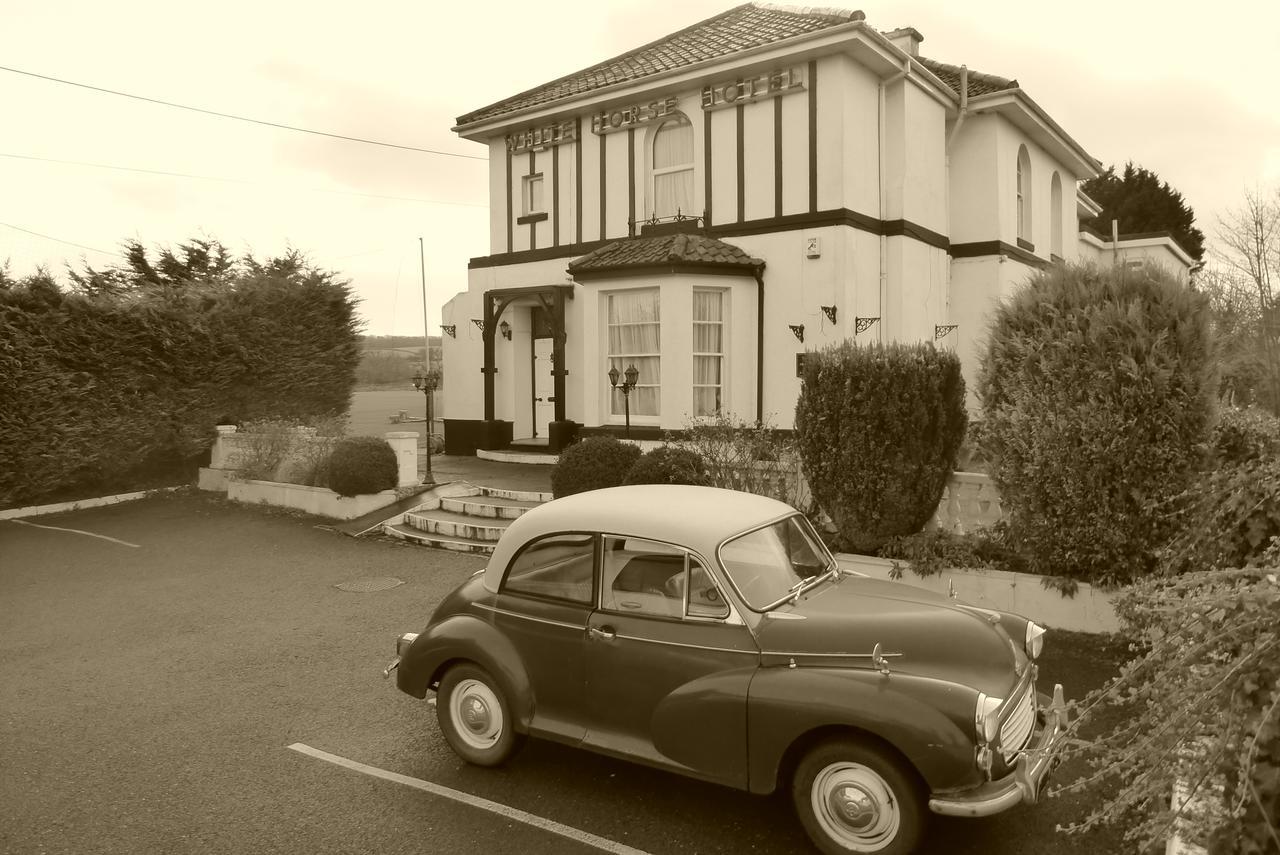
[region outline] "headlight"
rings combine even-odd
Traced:
[[[989,697],[979,692],[975,713],[975,727],[978,736],[983,743],[989,744],[993,743],[998,735],[999,727],[998,711],[1003,703],[1003,699]]]
[[[1043,640],[1046,630],[1033,622],[1029,621],[1026,626],[1025,647],[1026,654],[1033,660],[1037,659],[1041,652],[1043,647]]]

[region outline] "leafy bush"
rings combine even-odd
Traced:
[[[722,413],[710,418],[686,423],[679,437],[669,437],[668,442],[675,446],[687,449],[698,455],[705,465],[708,485],[771,497],[803,510],[811,503],[807,488],[801,476],[800,464],[794,441],[789,434],[777,430],[766,420],[756,423],[749,423]]]
[[[1032,572],[1096,583],[1122,583],[1150,573],[1171,526],[1160,505],[1184,489],[1200,462],[1211,424],[1216,381],[1205,299],[1152,266],[1137,272],[1059,265],[1037,275],[993,314],[979,381],[985,448],[1009,518],[1011,544],[1028,559]]]
[[[1086,697],[1072,731],[1101,725],[1106,732],[1082,744],[1095,773],[1058,791],[1084,790],[1095,794],[1107,781],[1121,784],[1114,795],[1099,801],[1087,819],[1066,829],[1078,832],[1103,824],[1117,824],[1147,852],[1162,845],[1177,817],[1170,808],[1170,797],[1179,782],[1187,787],[1190,820],[1180,830],[1195,843],[1206,844],[1211,855],[1253,855],[1280,850],[1280,636],[1280,541],[1275,541],[1255,568],[1199,571],[1171,579],[1146,580],[1134,586],[1116,604],[1139,654],[1110,683]]]
[[[688,449],[670,446],[662,446],[643,453],[631,467],[623,480],[623,484],[675,484],[709,486],[710,482],[706,472],[706,466],[697,453]]]
[[[1173,574],[1199,569],[1241,567],[1256,562],[1273,537],[1280,536],[1280,457],[1267,456],[1248,459],[1241,463],[1227,464],[1200,476],[1186,492],[1175,498],[1171,504],[1176,511],[1170,517],[1178,523],[1177,532],[1161,552],[1164,570]]]
[[[383,439],[362,436],[343,439],[337,442],[329,459],[328,468],[329,488],[344,497],[375,493],[395,488],[398,481],[398,462],[391,446]]]
[[[176,255],[166,250],[154,265],[139,244],[129,246],[127,267],[73,274],[74,288],[64,288],[46,275],[0,284],[0,428],[0,506],[37,499],[85,483],[119,489],[138,468],[194,458],[208,449],[214,425],[230,417],[236,423],[268,417],[298,419],[347,411],[358,355],[355,303],[346,284],[311,266],[295,253],[261,263],[249,258],[235,262],[215,243],[196,241]]]
[[[1007,546],[1007,528],[1002,522],[970,533],[957,534],[939,529],[928,529],[914,534],[889,538],[878,551],[879,557],[891,559],[895,562],[890,572],[891,578],[901,578],[903,567],[897,562],[904,561],[914,574],[921,577],[936,575],[949,568],[994,569],[1012,572],[1025,572],[1026,561]]]
[[[890,537],[918,532],[933,515],[954,465],[965,427],[964,385],[957,356],[928,344],[860,346],[848,341],[808,355],[795,420],[797,445],[814,499],[836,524],[838,545],[860,552],[873,552]]]
[[[628,472],[642,454],[638,447],[609,436],[593,436],[584,439],[564,449],[551,473],[553,496],[558,498],[581,492],[621,485]]]
[[[1214,427],[1211,438],[1212,449],[1216,460],[1224,462],[1242,462],[1262,457],[1280,454],[1280,419],[1257,407],[1242,408],[1224,407],[1219,414],[1219,418]]]

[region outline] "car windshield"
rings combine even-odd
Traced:
[[[719,556],[725,570],[737,589],[750,607],[759,611],[778,605],[807,584],[835,567],[834,560],[814,532],[808,521],[802,515],[795,515],[729,540],[720,547]]]

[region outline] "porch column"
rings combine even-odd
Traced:
[[[487,291],[484,295],[483,315],[484,327],[482,333],[483,351],[484,418],[487,423],[495,419],[495,399],[494,378],[496,371],[495,360],[495,320],[492,296]]]
[[[568,372],[565,368],[565,307],[564,292],[562,288],[554,289],[552,321],[553,344],[552,363],[555,400],[554,405],[554,419],[558,422],[565,421],[565,376]]]

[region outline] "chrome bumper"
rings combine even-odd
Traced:
[[[1045,723],[1037,739],[1018,756],[1012,773],[998,781],[992,781],[961,794],[930,797],[929,810],[942,815],[968,817],[988,816],[1005,811],[1022,802],[1035,803],[1039,798],[1049,775],[1060,761],[1060,752],[1065,742],[1069,716],[1061,684],[1055,684],[1051,702],[1044,711]]]
[[[393,672],[399,667],[400,661],[405,651],[413,642],[418,637],[418,633],[405,633],[397,637],[396,644],[396,656],[382,671],[382,675],[384,679],[389,678]]]

